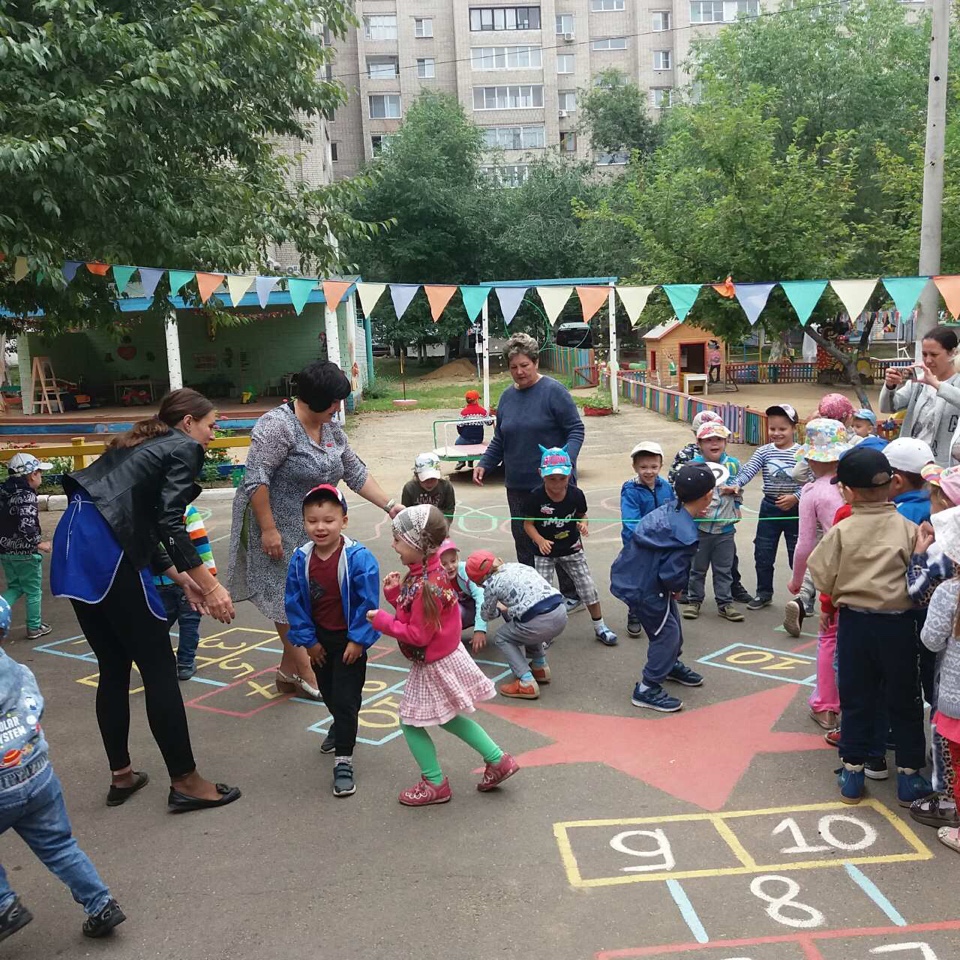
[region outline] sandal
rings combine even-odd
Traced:
[[[171,786],[168,798],[168,807],[172,813],[178,813],[224,806],[233,802],[241,797],[241,790],[237,787],[230,787],[225,784],[219,783],[214,785],[221,798],[215,800],[210,800],[192,796],[182,793]]]
[[[309,699],[322,702],[322,697],[319,689],[311,685],[298,675],[293,675],[293,682],[300,691],[303,696]]]
[[[960,853],[960,836],[958,836],[958,828],[942,827],[938,831],[938,840],[945,845],[956,852]]]
[[[124,803],[136,792],[146,785],[149,781],[149,775],[145,772],[132,771],[134,778],[134,782],[132,786],[128,787],[123,787],[112,784],[109,789],[106,802],[107,806],[112,807],[118,806]]]
[[[939,793],[934,793],[913,802],[910,807],[911,818],[922,824],[935,827],[959,827],[960,823],[956,803],[947,795]]]
[[[287,675],[277,667],[276,674],[275,684],[279,694],[291,694],[297,692],[297,684],[295,675],[291,676]]]

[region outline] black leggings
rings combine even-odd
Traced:
[[[353,664],[344,664],[343,657],[347,642],[347,631],[326,631],[318,627],[317,635],[326,652],[325,662],[321,667],[314,663],[313,668],[324,702],[332,716],[336,756],[353,756],[358,730],[358,715],[361,707],[366,674],[367,656],[365,650]]]
[[[148,722],[172,779],[183,777],[196,769],[167,623],[153,616],[148,607],[138,572],[125,557],[121,562],[113,584],[105,597],[97,605],[71,601],[81,628],[98,661],[100,671],[96,702],[97,718],[111,770],[121,770],[130,765],[128,746],[130,719],[130,680],[132,664],[136,662],[144,689]]]

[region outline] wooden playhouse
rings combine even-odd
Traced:
[[[643,337],[646,353],[647,382],[677,387],[686,392],[706,392],[705,378],[710,374],[710,353],[719,353],[720,369],[714,376],[714,382],[724,383],[726,361],[726,345],[716,334],[688,323],[683,323],[675,318],[653,327]]]

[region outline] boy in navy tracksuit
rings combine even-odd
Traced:
[[[341,534],[347,523],[347,504],[342,494],[333,486],[321,485],[310,491],[303,500],[304,528],[312,539],[294,552],[288,571],[284,601],[292,644],[307,648],[323,699],[334,720],[320,751],[335,754],[333,793],[339,798],[355,793],[353,757],[366,672],[366,650],[380,638],[365,617],[369,611],[379,609],[380,573],[377,561],[369,549]]]
[[[711,503],[715,484],[714,475],[706,465],[681,466],[674,485],[677,501],[657,508],[640,521],[630,540],[615,560],[611,572],[611,593],[638,613],[649,640],[648,654],[641,680],[636,684],[632,699],[633,705],[663,712],[677,712],[683,703],[663,690],[662,681],[671,680],[686,686],[700,686],[704,679],[680,661],[682,634],[678,609],[674,596],[684,589],[689,579],[691,564],[700,543],[696,520],[705,514]]]

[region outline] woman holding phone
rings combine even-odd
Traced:
[[[946,468],[956,461],[952,454],[954,436],[960,421],[960,376],[953,365],[959,341],[954,330],[939,325],[925,335],[922,341],[922,364],[903,368],[888,368],[880,397],[880,412],[891,413],[906,409],[900,435],[923,440],[929,444],[939,465]]]

